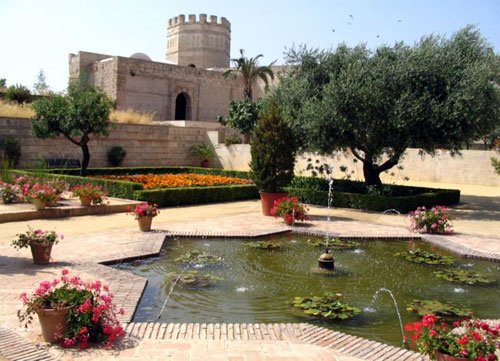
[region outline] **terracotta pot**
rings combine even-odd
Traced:
[[[442,352],[436,351],[435,351],[434,355],[437,361],[467,361],[467,358],[453,356],[441,353]]]
[[[293,225],[294,221],[293,223],[293,215],[291,214],[286,214],[283,216],[284,222],[285,224],[289,225]]]
[[[63,337],[68,327],[68,314],[72,307],[67,307],[60,309],[44,309],[37,311],[42,331],[43,339],[47,342],[51,343],[60,341]]]
[[[37,198],[36,199],[32,199],[32,204],[35,206],[36,210],[42,210],[46,208],[47,204],[47,203]]]
[[[272,216],[271,211],[275,201],[280,198],[287,197],[288,193],[274,193],[260,192],[261,202],[263,215],[266,216]]]
[[[200,167],[208,168],[209,166],[209,161],[207,160],[203,160],[204,161],[201,161],[200,165],[202,166]]]
[[[51,251],[53,244],[54,243],[50,242],[45,244],[43,243],[31,243],[30,246],[34,264],[48,264],[50,261],[51,255]]]
[[[151,230],[151,226],[153,217],[151,217],[145,216],[147,217],[142,217],[139,219],[138,220],[139,227],[142,232],[146,232]]]
[[[245,144],[250,144],[250,132],[244,132],[246,133],[242,133],[242,143]]]
[[[81,196],[79,197],[81,205],[87,207],[91,205],[93,200],[91,196]]]

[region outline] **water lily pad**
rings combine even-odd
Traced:
[[[458,268],[453,268],[434,272],[435,276],[450,282],[458,283],[462,283],[471,285],[478,284],[489,284],[494,282],[494,280],[489,278],[484,275],[479,273],[472,270],[465,270]]]
[[[187,252],[183,255],[176,258],[175,261],[188,264],[211,265],[218,264],[222,262],[222,258],[220,256],[212,255],[208,253],[197,250]]]
[[[264,250],[277,250],[281,248],[281,244],[273,241],[254,241],[256,242],[252,242],[245,244],[249,247]]]
[[[305,297],[295,297],[293,303],[293,307],[301,309],[304,314],[316,317],[319,317],[327,319],[339,319],[343,320],[352,317],[361,312],[359,308],[350,305],[340,301],[344,297],[338,293],[337,294],[328,292],[321,296]]]
[[[458,307],[454,306],[449,303],[445,303],[435,300],[423,300],[415,299],[412,303],[408,305],[407,310],[409,311],[418,313],[421,316],[431,314],[438,316],[449,317],[471,317],[473,312],[469,309],[464,307]]]
[[[307,243],[314,246],[318,247],[327,248],[334,250],[346,250],[358,248],[361,244],[358,242],[347,240],[342,240],[337,238],[329,239],[317,239],[308,239]]]
[[[449,256],[443,256],[430,252],[420,249],[415,250],[410,250],[406,252],[399,252],[394,255],[398,256],[403,257],[407,260],[415,263],[431,265],[437,265],[446,266],[454,264],[454,259]]]
[[[209,273],[201,273],[198,271],[186,271],[182,273],[177,282],[177,285],[183,288],[194,289],[202,288],[206,288],[214,286],[217,282],[222,281],[223,278],[214,275]]]

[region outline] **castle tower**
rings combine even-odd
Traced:
[[[222,16],[219,23],[216,16],[212,15],[207,22],[207,14],[200,14],[198,22],[195,15],[189,15],[187,23],[184,15],[180,15],[174,18],[168,19],[166,59],[176,64],[186,66],[192,66],[198,68],[212,68],[229,67],[230,61],[230,22]]]

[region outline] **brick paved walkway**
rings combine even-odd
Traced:
[[[258,201],[165,209],[153,224],[154,232],[140,233],[133,219],[122,214],[4,223],[0,235],[0,302],[0,356],[17,359],[6,352],[10,349],[1,346],[7,341],[19,346],[17,350],[32,350],[19,359],[36,360],[48,357],[65,360],[94,360],[98,359],[147,360],[163,359],[180,361],[209,360],[239,361],[256,360],[266,361],[331,360],[418,360],[420,356],[394,347],[306,324],[278,325],[144,324],[131,323],[131,317],[146,284],[146,279],[103,265],[108,262],[157,254],[166,236],[259,236],[265,234],[290,230],[280,220],[261,216]],[[109,284],[116,297],[117,304],[126,308],[126,315],[120,320],[127,323],[128,336],[117,349],[109,351],[94,349],[88,351],[64,350],[56,346],[47,347],[42,342],[37,321],[26,331],[17,322],[16,311],[21,305],[17,295],[24,291],[31,291],[40,281],[57,277],[63,267],[87,279],[98,278]],[[326,233],[350,237],[362,236],[388,238],[411,236],[405,228],[404,216],[391,216],[385,225],[334,215],[330,224],[326,219],[327,209],[311,206],[312,220],[306,224],[295,227],[298,232]],[[53,263],[46,266],[33,266],[29,250],[15,250],[9,244],[15,233],[24,232],[29,222],[33,227],[54,228],[65,233],[65,239],[53,248]],[[439,244],[465,256],[500,260],[500,239],[496,237],[465,233],[447,237],[425,237],[431,242]],[[17,338],[12,331],[23,337]]]

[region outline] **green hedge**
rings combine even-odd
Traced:
[[[34,172],[15,170],[9,171],[17,176],[22,175],[27,175],[44,179],[60,179],[66,181],[72,186],[79,184],[88,183],[102,186],[108,192],[109,196],[122,198],[139,200],[158,204],[160,206],[172,206],[233,201],[249,199],[255,199],[259,197],[259,193],[254,185],[243,185],[202,187],[167,188],[144,190],[143,184],[126,181],[121,181],[107,180],[70,175],[66,174]],[[194,169],[189,166],[184,169]],[[175,167],[176,171],[182,167]],[[137,168],[140,169],[151,169],[149,168]]]
[[[334,190],[332,192],[332,206],[342,208],[350,208],[374,211],[384,211],[390,209],[395,209],[402,213],[406,213],[415,209],[420,206],[424,206],[429,208],[436,205],[447,205],[459,203],[460,197],[460,190],[431,189],[433,191],[422,192],[418,194],[406,196],[394,196],[371,194],[353,193],[341,192]],[[297,196],[301,202],[311,204],[328,206],[328,192],[320,190],[301,188],[290,188],[286,189],[290,196]]]
[[[253,185],[235,185],[231,186],[197,187],[171,188],[166,188],[150,190],[144,190],[135,192],[135,199],[139,199],[145,201],[157,204],[161,206],[173,206],[208,203],[236,201],[236,200],[255,199],[259,197],[258,189]]]
[[[89,183],[101,186],[108,192],[109,196],[113,197],[129,199],[134,199],[135,192],[143,189],[143,184],[126,181],[121,181],[107,180],[62,174],[55,174],[40,172],[34,172],[18,170],[10,170],[11,173],[17,176],[23,175],[27,175],[38,178],[45,179],[58,179],[66,181],[71,187],[76,185]]]
[[[170,174],[193,173],[200,174],[217,175],[240,178],[247,179],[249,178],[249,172],[226,170],[213,168],[191,167],[168,167],[162,166],[160,167],[121,167],[99,168],[88,168],[88,175],[92,176],[109,175],[122,175],[145,174]],[[57,168],[52,169],[47,169],[43,171],[45,172],[59,174],[78,175],[80,171],[79,169]]]

